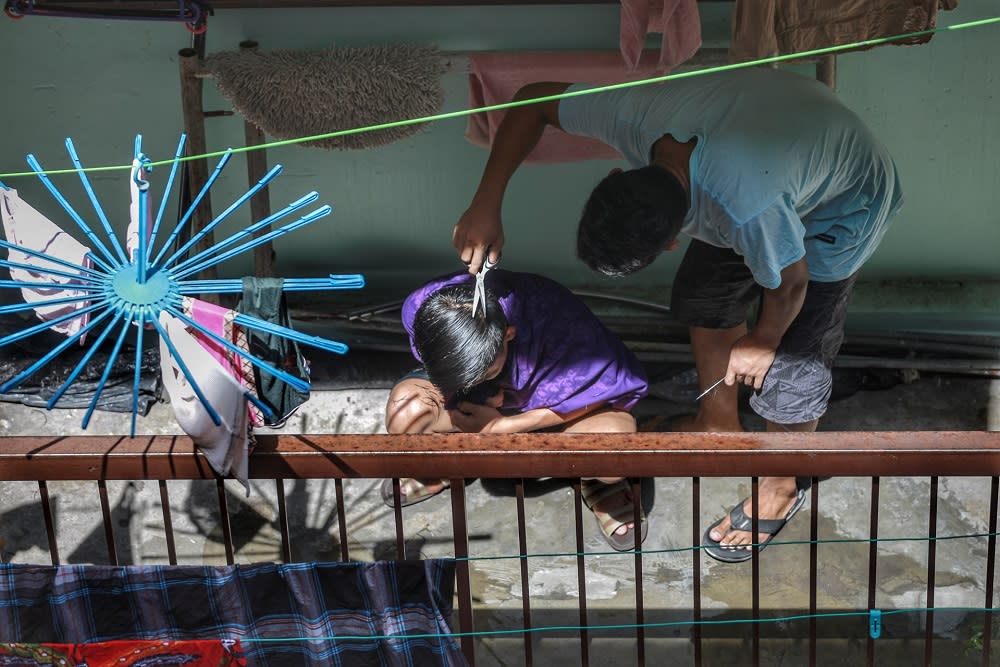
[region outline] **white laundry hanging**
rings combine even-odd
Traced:
[[[57,258],[78,266],[89,268],[92,264],[87,257],[92,249],[82,244],[20,198],[16,190],[0,188],[0,212],[5,236],[10,243]],[[21,287],[21,295],[27,303],[36,303],[55,299],[87,296],[87,292],[69,288],[74,279],[40,270],[52,269],[71,274],[72,268],[9,248],[8,261],[39,267],[38,271],[20,268],[10,268],[11,279],[16,281],[39,283],[52,283],[53,287]],[[78,302],[34,307],[36,314],[42,321],[48,321],[86,307],[91,302],[84,300]],[[89,322],[89,315],[55,324],[51,328],[69,337],[78,333]]]
[[[200,390],[219,416],[221,423],[216,425],[195,392],[191,384],[161,337],[160,342],[160,357],[162,381],[169,395],[178,424],[192,439],[206,457],[213,469],[221,476],[232,475],[242,483],[249,495],[248,473],[249,439],[247,402],[244,387],[232,377],[200,343],[182,321],[166,313],[160,313],[159,320]]]

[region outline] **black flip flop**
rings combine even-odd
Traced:
[[[707,554],[718,561],[730,563],[744,562],[751,559],[753,555],[752,549],[726,549],[710,537],[711,531],[721,524],[725,520],[724,516],[707,528],[703,536],[702,546]],[[807,497],[806,489],[798,489],[796,500],[792,507],[782,519],[758,519],[758,533],[770,534],[768,540],[757,547],[759,551],[764,549],[803,505]],[[752,518],[745,514],[743,507],[747,499],[745,498],[734,507],[729,513],[732,529],[750,532],[752,528]]]

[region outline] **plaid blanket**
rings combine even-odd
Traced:
[[[127,566],[79,565],[58,567],[10,564],[0,565],[0,638],[1,642],[79,644],[120,640],[191,639],[238,640],[249,667],[356,665],[466,665],[457,643],[448,636],[454,581],[454,561],[447,559],[396,562],[259,564],[224,566]]]

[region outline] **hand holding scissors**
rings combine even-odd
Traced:
[[[476,279],[474,291],[472,314],[474,318],[481,303],[484,316],[486,314],[486,308],[485,277],[488,271],[496,267],[499,262],[499,256],[496,262],[491,261],[489,251],[490,249],[488,245],[485,253],[482,267],[476,275]]]

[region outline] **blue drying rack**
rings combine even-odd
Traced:
[[[25,311],[40,307],[77,303],[82,308],[0,338],[0,348],[43,331],[51,327],[90,315],[89,323],[0,387],[0,394],[11,391],[103,323],[104,329],[46,404],[47,410],[56,407],[60,399],[112,333],[117,330],[116,341],[81,424],[85,430],[129,331],[135,329],[135,369],[130,437],[135,434],[144,332],[147,324],[154,326],[214,423],[220,425],[220,417],[203,393],[159,321],[159,314],[166,312],[228,350],[303,392],[309,392],[310,384],[267,363],[183,315],[183,296],[206,293],[236,293],[242,291],[241,280],[187,280],[190,276],[328,216],[332,209],[326,204],[254,239],[255,235],[318,200],[317,192],[309,193],[271,215],[183,260],[184,254],[282,172],[279,164],[197,233],[166,257],[198,206],[228,162],[233,152],[226,150],[203,187],[162,244],[154,258],[153,253],[167,201],[181,160],[186,137],[181,135],[153,227],[148,230],[149,182],[140,177],[152,171],[148,158],[141,151],[142,136],[136,136],[132,177],[138,189],[138,245],[130,259],[114,232],[92,188],[71,139],[66,139],[67,150],[111,247],[104,243],[58,190],[32,154],[27,155],[28,164],[90,242],[92,267],[86,267],[0,239],[0,247],[43,259],[67,270],[0,260],[0,265],[71,279],[71,283],[0,280],[0,288],[46,288],[85,293],[78,296],[57,296],[46,301],[0,306],[0,314]],[[349,349],[345,344],[306,334],[240,313],[233,322],[246,328],[278,336],[319,349],[344,355]],[[283,279],[283,290],[296,291],[360,289],[366,282],[360,273],[316,278]],[[271,418],[271,410],[249,391],[245,397]]]

